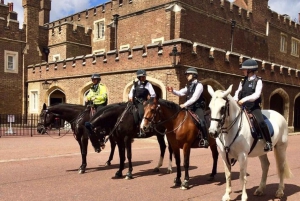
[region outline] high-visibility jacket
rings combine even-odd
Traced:
[[[104,104],[107,100],[107,91],[106,86],[101,83],[99,83],[97,84],[92,86],[87,96],[87,100],[92,100],[95,105],[99,105]]]

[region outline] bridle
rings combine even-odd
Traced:
[[[217,121],[218,123],[218,128],[221,128],[221,130],[227,129],[228,128],[223,128],[223,125],[224,127],[226,117],[230,115],[229,112],[229,103],[228,99],[225,99],[225,102],[226,100],[225,107],[224,105],[221,109],[221,118],[212,118],[211,116],[211,121]],[[231,128],[235,122],[229,127]],[[227,116],[226,114],[227,112]]]
[[[167,130],[163,133],[159,132],[156,128],[157,126],[162,125],[177,116],[180,111],[182,111],[183,110],[179,110],[176,112],[171,116],[165,120],[163,121],[159,120],[156,122],[155,123],[155,119],[157,115],[157,114],[161,116],[162,116],[161,108],[160,104],[157,104],[157,107],[155,109],[151,109],[151,113],[153,113],[152,118],[146,117],[144,115],[144,119],[148,120],[150,125],[149,127],[153,127],[156,132],[162,135],[164,135],[168,133],[174,132],[176,130],[180,128],[187,118],[187,110],[185,110],[185,116],[184,118],[177,127],[170,131],[167,131]]]

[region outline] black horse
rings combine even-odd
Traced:
[[[138,137],[137,134],[140,130],[138,121],[135,117],[137,113],[135,106],[129,102],[127,103],[121,104],[117,107],[107,110],[100,115],[96,113],[89,122],[86,122],[86,127],[90,132],[90,136],[97,136],[97,130],[100,129],[102,130],[105,129],[107,134],[115,140],[119,149],[120,163],[119,169],[114,176],[118,177],[123,177],[122,171],[124,170],[125,154],[125,148],[127,151],[127,156],[129,167],[129,169],[126,175],[126,179],[132,179],[132,149],[131,145],[134,138]],[[153,170],[158,172],[162,164],[165,152],[166,146],[164,139],[164,128],[162,127],[154,131],[146,133],[146,137],[150,137],[156,135],[159,143],[161,152],[159,161],[158,166]],[[91,137],[91,142],[95,149],[98,149],[100,145],[99,141],[93,137]],[[170,154],[169,160],[172,161],[172,150],[170,146],[168,146]],[[169,163],[170,165],[167,172],[168,173],[172,172],[171,163]]]
[[[87,131],[84,126],[84,122],[88,121],[91,117],[91,108],[80,105],[73,104],[61,103],[47,108],[46,104],[43,105],[42,111],[40,115],[40,121],[37,126],[37,131],[40,133],[45,133],[48,127],[50,127],[54,122],[56,117],[57,117],[66,121],[69,122],[74,133],[74,137],[78,143],[80,147],[82,162],[79,168],[78,172],[81,174],[85,172],[87,164],[87,159],[86,161],[88,142],[89,136]],[[110,140],[111,148],[111,152],[108,160],[105,165],[111,165],[111,160],[113,159],[114,151],[116,146],[115,142]],[[100,114],[109,108],[112,108],[118,104],[111,104],[99,110],[96,114]],[[97,152],[100,152],[100,148],[94,150]]]

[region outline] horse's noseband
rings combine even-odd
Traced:
[[[228,99],[224,99],[226,100],[225,107],[224,105],[221,109],[221,118],[211,118],[211,121],[217,121],[218,123],[218,128],[222,128],[225,122],[226,117],[229,116],[229,103]],[[226,114],[227,112],[227,116]]]
[[[155,118],[158,112],[159,114],[161,112],[159,103],[156,108],[154,109],[156,110],[152,109],[155,110],[150,112],[154,114],[153,115],[152,118],[145,117],[143,118],[150,122],[150,126],[152,124],[156,124],[158,123],[154,121]]]

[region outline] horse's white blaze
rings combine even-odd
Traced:
[[[265,142],[264,140],[259,140],[252,152],[248,155],[254,140],[251,135],[249,124],[244,113],[242,113],[242,117],[237,118],[240,112],[240,108],[231,96],[230,93],[232,89],[232,85],[225,91],[215,91],[208,85],[208,90],[212,97],[211,101],[209,106],[211,110],[211,119],[220,119],[221,117],[220,111],[222,107],[224,107],[226,103],[225,98],[229,101],[229,117],[226,113],[226,118],[223,127],[227,129],[236,118],[237,120],[232,127],[227,131],[228,133],[221,134],[217,139],[217,144],[219,147],[220,153],[223,159],[225,165],[226,185],[226,189],[222,200],[230,200],[231,184],[231,175],[229,164],[227,163],[226,154],[224,146],[230,146],[230,150],[228,154],[229,159],[233,158],[238,160],[240,164],[240,180],[242,187],[242,200],[244,201],[248,199],[246,191],[246,184],[247,180],[246,176],[247,170],[248,157],[255,157],[259,156],[262,166],[262,173],[263,171],[261,182],[254,194],[257,195],[262,195],[266,185],[267,174],[269,167],[269,161],[266,154],[263,149]],[[286,160],[286,152],[288,137],[288,126],[286,121],[282,115],[275,111],[269,110],[262,110],[264,115],[269,118],[274,130],[274,134],[272,140],[280,180],[278,188],[275,195],[277,197],[282,197],[284,188],[284,178],[288,178],[292,176]],[[214,134],[216,132],[220,132],[219,122],[215,121],[212,121],[209,130],[210,134]],[[238,134],[237,138],[234,141],[234,137]],[[240,132],[239,129],[240,124],[241,126]]]

